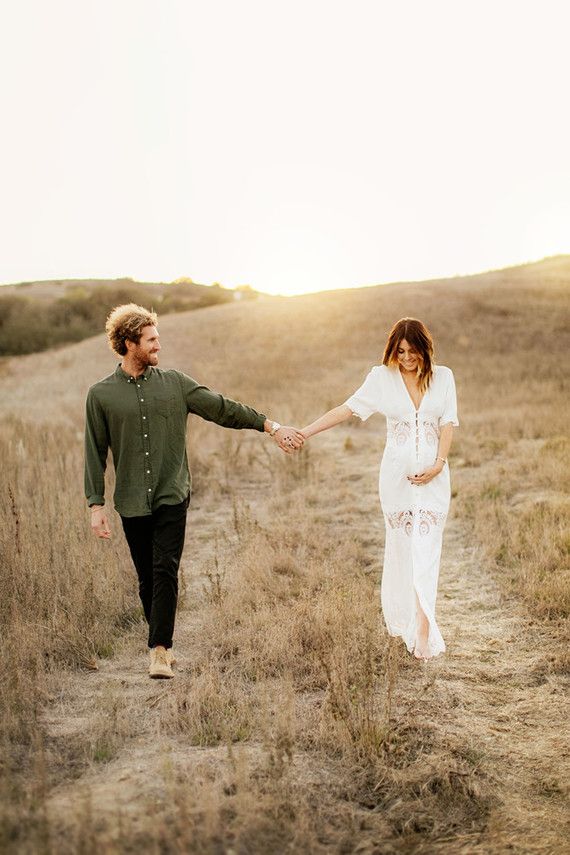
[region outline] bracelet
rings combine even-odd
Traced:
[[[447,459],[443,458],[438,456],[437,458],[436,456],[436,460],[441,460],[444,464],[447,463]]]

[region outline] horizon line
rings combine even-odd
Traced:
[[[76,277],[78,276],[53,277],[42,279],[29,279],[17,281],[0,282],[0,287],[14,287],[49,283],[84,282],[95,281],[108,282],[129,281],[135,284],[146,285],[172,285],[181,280],[186,280],[190,283],[205,288],[218,287],[228,291],[236,291],[241,288],[249,287],[256,293],[270,297],[297,297],[317,293],[323,293],[334,291],[353,290],[399,284],[417,284],[466,278],[501,272],[512,269],[526,267],[558,259],[570,259],[570,253],[561,252],[539,258],[516,263],[510,263],[504,266],[487,268],[473,272],[466,272],[442,275],[436,275],[421,279],[395,279],[362,284],[313,289],[293,294],[277,292],[273,293],[256,288],[249,283],[243,283],[233,286],[227,286],[220,282],[214,281],[208,284],[194,281],[190,276],[180,276],[172,280],[159,280],[137,279],[132,276],[126,275],[112,277],[98,276]]]

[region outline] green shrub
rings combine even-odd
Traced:
[[[123,303],[134,302],[158,311],[162,314],[192,310],[233,300],[233,292],[219,287],[206,287],[187,280],[169,284],[137,283],[129,279],[122,279],[109,284],[99,283],[75,284],[67,287],[63,294],[50,300],[36,298],[32,295],[12,295],[0,296],[0,356],[19,355],[41,351],[61,344],[76,342],[101,332],[104,328],[105,321],[112,308]]]

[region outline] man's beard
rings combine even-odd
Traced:
[[[145,367],[149,366],[154,364],[154,357],[158,357],[158,353],[146,353],[141,351],[136,353],[136,357],[140,364]]]

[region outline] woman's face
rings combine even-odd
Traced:
[[[416,371],[418,367],[421,363],[421,359],[417,351],[404,339],[399,344],[397,350],[397,356],[400,367],[407,371]]]

